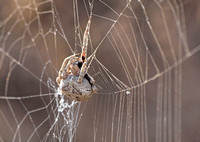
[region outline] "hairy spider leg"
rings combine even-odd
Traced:
[[[89,67],[89,65],[87,68],[87,65],[90,59],[92,59],[95,55],[94,54],[92,55],[82,64],[80,74],[78,79],[78,83],[82,83],[82,80],[87,72],[87,71]],[[94,80],[91,76],[92,81],[91,79],[91,82],[94,82]]]
[[[66,58],[65,58],[59,71],[59,74],[57,78],[56,77],[56,81],[59,85],[60,82],[62,73],[66,66],[68,62],[71,58],[75,57],[75,54],[70,56]]]
[[[88,74],[86,73],[84,77],[85,78],[88,80],[91,85],[93,85],[95,82],[93,78]],[[81,70],[83,63],[82,62],[78,62],[77,65],[80,70]]]
[[[80,73],[78,80],[78,83],[82,83],[82,80],[86,73],[86,67],[87,63],[85,62],[87,62],[86,57],[87,59],[87,49],[89,36],[90,28],[92,18],[91,14],[90,16],[84,33],[83,40],[82,50],[81,57],[83,63]]]
[[[86,61],[87,55],[87,49],[89,36],[90,28],[92,18],[91,14],[90,16],[84,33],[83,40],[82,51],[81,56],[83,63]]]
[[[59,71],[59,74],[56,80],[56,81],[59,85],[61,79],[65,78],[66,76],[66,67],[71,59],[73,59],[80,54],[75,54],[70,56],[66,58],[65,58]]]
[[[68,70],[70,65],[75,62],[80,60],[79,59],[78,57],[72,57],[68,62],[66,66],[61,75],[62,79],[66,79],[67,75],[67,70]]]
[[[78,79],[78,83],[81,83],[83,78],[86,78],[89,82],[91,85],[93,92],[96,92],[97,90],[96,86],[94,85],[95,81],[93,78],[94,77],[91,77],[88,73],[87,75],[87,71],[89,67],[88,65],[87,67],[87,65],[90,59],[91,61],[95,56],[95,54],[92,54],[83,64],[81,68],[81,71]]]
[[[76,56],[76,54],[70,56],[66,58],[65,58],[59,71],[59,75],[60,77],[67,64],[69,60]]]

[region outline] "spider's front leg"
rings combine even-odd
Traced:
[[[85,75],[86,75],[87,69],[86,68],[88,59],[87,61],[86,59],[86,62],[84,62],[81,68],[81,69],[78,80],[77,82],[80,83],[82,83],[82,81]]]
[[[56,79],[56,81],[59,85],[60,84],[60,80],[66,78],[66,74],[67,76],[66,71],[66,67],[70,59],[72,59],[76,56],[78,55],[76,54],[70,56],[66,58],[65,58],[59,71],[58,76]]]
[[[87,72],[87,71],[89,67],[90,66],[87,67],[88,62],[89,62],[91,59],[92,61],[95,56],[95,54],[93,54],[88,58],[87,59],[83,64],[81,68],[78,80],[78,83],[82,83],[82,81]]]
[[[82,81],[87,71],[86,67],[88,59],[86,61],[87,55],[87,49],[89,36],[90,28],[92,18],[91,14],[90,16],[84,33],[83,40],[82,50],[81,57],[83,64],[81,68],[80,74],[78,79],[78,83],[82,83]]]
[[[82,51],[81,56],[83,63],[84,63],[87,57],[87,50],[89,35],[90,31],[90,27],[92,18],[92,16],[90,15],[86,28],[84,32],[83,40]]]
[[[95,83],[95,80],[88,74],[87,73],[87,64],[88,60],[87,59],[85,63],[84,61],[84,65],[83,63],[79,76],[79,77],[77,82],[80,83],[82,83],[83,78],[87,79],[91,85],[93,93],[94,92],[98,91],[97,90],[97,88],[94,83]]]

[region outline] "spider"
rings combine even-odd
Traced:
[[[86,28],[84,32],[82,47],[82,52],[77,54],[72,55],[66,58],[65,58],[59,71],[58,77],[57,77],[56,81],[58,84],[62,92],[66,95],[74,100],[79,101],[87,100],[89,98],[97,91],[97,89],[94,83],[95,83],[95,81],[87,72],[88,69],[87,64],[91,57],[87,58],[87,49],[88,43],[89,33],[92,17],[91,15],[90,15]]]

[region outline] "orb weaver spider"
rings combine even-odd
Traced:
[[[58,84],[62,92],[69,97],[74,100],[78,101],[82,101],[86,100],[92,96],[97,90],[97,89],[94,83],[95,83],[95,81],[87,72],[88,68],[87,66],[88,62],[91,58],[91,57],[95,55],[91,55],[88,59],[87,56],[87,51],[89,34],[92,17],[90,14],[90,16],[84,32],[82,47],[82,53],[72,55],[66,58],[65,58],[59,71],[58,77],[57,77],[56,81]]]

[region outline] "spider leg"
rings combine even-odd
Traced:
[[[62,79],[66,79],[67,75],[69,73],[69,69],[71,72],[71,68],[70,65],[71,65],[75,62],[81,60],[77,57],[72,57],[68,62],[61,75]]]
[[[90,16],[84,33],[83,40],[82,51],[81,56],[83,63],[84,63],[87,57],[87,50],[89,35],[90,27],[92,18],[91,14]]]
[[[85,75],[87,70],[86,68],[87,64],[87,59],[86,61],[87,56],[87,52],[88,40],[90,28],[92,18],[91,14],[90,16],[84,33],[83,40],[82,50],[81,57],[83,64],[81,68],[80,74],[78,79],[78,83],[82,83],[82,80]]]
[[[82,83],[82,81],[87,72],[87,71],[89,67],[89,65],[87,68],[87,65],[90,59],[94,58],[95,56],[95,54],[94,54],[90,56],[83,64],[81,68],[80,75],[79,73],[78,83]]]
[[[66,78],[66,73],[65,75],[66,71],[66,65],[68,64],[69,60],[74,58],[74,57],[78,55],[79,54],[75,54],[70,56],[66,58],[65,58],[59,71],[58,78],[57,76],[56,81],[59,85],[61,78],[62,80],[65,76]],[[63,75],[63,71],[65,70],[65,72]]]
[[[78,79],[78,83],[82,83],[82,81],[87,71],[86,66],[87,68],[87,61],[89,60],[86,60],[83,64],[81,68],[80,74]]]

